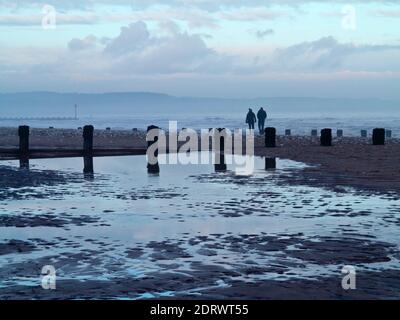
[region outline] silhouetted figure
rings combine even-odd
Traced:
[[[246,123],[248,124],[249,128],[250,129],[254,129],[254,124],[258,121],[256,120],[256,116],[250,107],[246,117]]]
[[[265,125],[265,121],[267,117],[267,114],[265,110],[261,107],[257,114],[258,124],[258,126],[260,134],[263,134]]]

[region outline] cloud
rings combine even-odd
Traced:
[[[145,23],[141,21],[131,24],[127,27],[122,27],[119,35],[115,38],[111,40],[105,48],[104,51],[108,53],[117,54],[121,54],[138,51],[144,48],[150,44],[150,34]]]
[[[380,83],[391,83],[391,89],[400,78],[400,45],[388,45],[343,43],[332,37],[326,37],[285,47],[274,48],[266,47],[261,50],[247,50],[243,47],[238,51],[229,50],[219,52],[208,45],[203,39],[204,35],[188,33],[174,23],[166,21],[160,24],[162,31],[156,28],[149,29],[145,22],[138,21],[121,28],[117,36],[107,39],[90,35],[80,38],[71,39],[64,49],[49,49],[37,47],[15,48],[0,46],[0,83],[4,88],[24,86],[25,90],[58,90],[92,91],[135,90],[165,91],[176,94],[195,94],[196,90],[218,95],[218,92],[230,93],[228,88],[234,89],[231,94],[249,93],[263,95],[267,83],[271,86],[285,88],[291,82],[291,89],[296,90],[296,82],[301,87],[303,81],[308,81],[318,87],[321,81],[336,86],[345,82],[357,84],[364,79],[371,79],[371,85],[375,82],[377,90],[384,90]],[[260,35],[266,35],[271,33],[269,29],[259,29]]]
[[[325,37],[318,40],[309,42],[305,42],[277,50],[273,62],[273,68],[277,69],[297,71],[335,70],[339,70],[378,71],[384,69],[387,71],[395,71],[392,69],[399,68],[395,56],[400,54],[400,45],[383,45],[365,44],[357,45],[353,43],[340,43],[332,37]],[[370,59],[363,59],[366,55]],[[360,64],[360,59],[365,61]]]
[[[137,9],[142,9],[157,5],[163,5],[171,7],[193,7],[210,11],[217,11],[225,8],[255,7],[260,6],[283,5],[297,6],[312,3],[326,3],[326,0],[217,0],[134,0],[136,1],[128,0],[52,0],[51,4],[57,7],[65,9],[66,8],[91,8],[96,5],[113,5],[128,6]],[[0,7],[11,8],[39,6],[50,3],[46,0],[0,0]],[[370,3],[387,4],[396,4],[399,2],[395,0],[333,0],[329,3],[356,4]]]
[[[269,29],[256,30],[254,31],[253,32],[257,38],[262,39],[263,39],[268,36],[274,34],[274,30],[269,28]]]
[[[72,39],[68,44],[68,48],[73,51],[78,51],[83,50],[94,49],[99,41],[98,38],[92,35],[90,35],[82,39]]]
[[[6,15],[0,15],[0,25],[7,26],[41,26],[44,15],[42,14],[8,14]],[[56,20],[57,24],[62,25],[90,24],[98,23],[100,20],[97,15],[92,13],[72,14],[56,13]]]
[[[96,65],[96,61],[101,61],[98,72],[124,76],[141,74],[145,75],[154,74],[202,73],[213,73],[224,72],[230,68],[232,61],[231,57],[218,53],[206,45],[201,35],[195,34],[191,35],[176,28],[165,35],[151,35],[146,23],[139,21],[122,28],[118,36],[101,42],[94,37],[88,37],[81,39],[73,39],[69,42],[68,47],[75,61],[90,59],[87,63]],[[81,50],[92,49],[92,54],[80,54]]]

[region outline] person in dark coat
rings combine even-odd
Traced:
[[[265,123],[266,117],[267,119],[267,114],[265,110],[261,107],[257,114],[258,124],[258,126],[260,134],[262,134],[264,131]]]
[[[256,116],[252,110],[250,107],[246,117],[246,123],[248,124],[249,128],[250,129],[254,129],[254,125],[257,121]]]

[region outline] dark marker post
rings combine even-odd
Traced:
[[[85,125],[83,129],[83,140],[84,138],[83,145],[83,150],[85,155],[89,155],[92,154],[93,150],[93,137],[94,127],[91,125]]]
[[[321,139],[320,137],[321,142],[321,146],[332,146],[332,129],[324,128],[326,129],[321,130]]]
[[[24,126],[19,126],[18,132],[19,136],[19,149],[20,155],[28,155],[29,153],[29,138],[30,130],[29,126]]]
[[[219,138],[218,141],[215,141],[216,148],[215,153],[215,161],[214,168],[215,166],[215,171],[226,171],[227,167],[225,159],[225,137],[226,131],[225,133],[225,128],[219,128],[213,133]]]
[[[29,138],[30,130],[29,126],[20,126],[18,130],[19,140],[19,154],[20,168],[23,169],[29,169]]]
[[[276,147],[276,129],[271,127],[269,127],[265,129],[265,147],[273,148]]]
[[[93,164],[93,137],[94,127],[91,125],[85,125],[83,129],[83,146],[84,164],[84,168],[83,170],[84,174],[92,174],[94,173]]]
[[[154,154],[157,160],[156,163],[152,164],[148,162],[147,165],[148,174],[149,173],[156,174],[160,172],[160,170],[158,160],[158,147]],[[147,144],[147,148],[158,142],[158,136],[156,136],[153,141],[148,141]],[[148,133],[152,130],[159,130],[160,128],[156,126],[152,125],[147,127],[147,133]]]
[[[385,129],[381,128],[377,128],[373,130],[373,138],[372,136],[373,141],[373,145],[385,145]]]

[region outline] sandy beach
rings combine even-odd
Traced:
[[[96,172],[92,175],[82,174],[82,158],[31,160],[31,170],[20,170],[18,161],[0,160],[0,230],[2,234],[0,241],[0,297],[4,299],[276,299],[399,299],[399,252],[397,239],[400,183],[399,174],[400,140],[390,138],[385,146],[372,146],[370,139],[354,138],[334,139],[333,147],[320,147],[318,137],[278,136],[276,148],[264,148],[264,136],[256,136],[256,170],[253,176],[237,176],[231,171],[215,173],[212,166],[163,166],[160,176],[147,175],[144,156],[94,158]],[[31,129],[31,148],[82,148],[82,130]],[[94,148],[143,148],[146,144],[144,131],[95,130]],[[341,268],[345,265],[357,265],[357,291],[344,291],[341,286]],[[57,291],[43,290],[40,284],[41,267],[49,264],[57,268]],[[0,128],[0,147],[16,148],[18,144],[17,128]],[[279,157],[277,170],[265,171],[263,157]]]

